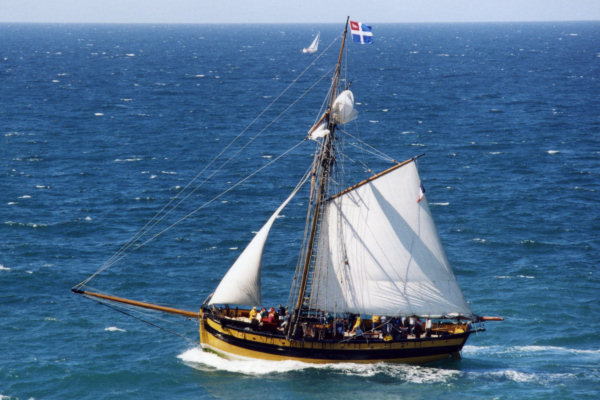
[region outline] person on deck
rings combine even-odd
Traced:
[[[415,324],[416,320],[415,316],[411,316],[410,318],[409,316],[409,320],[408,325],[409,323],[408,329],[409,327],[408,332],[410,335],[414,334]]]
[[[256,307],[253,307],[251,311],[249,313],[249,318],[251,322],[256,319],[256,317],[258,313],[256,309]]]
[[[377,315],[373,315],[372,318],[372,330],[375,331],[376,329],[380,329],[380,316]]]
[[[273,307],[271,307],[268,314],[267,319],[268,323],[272,324],[276,324],[277,322],[277,320],[275,310]]]
[[[358,336],[362,335],[363,331],[362,333],[361,325],[362,321],[360,315],[357,315],[355,323],[350,333],[355,335]]]
[[[426,319],[425,327],[426,337],[429,338],[431,337],[432,325],[431,317]]]

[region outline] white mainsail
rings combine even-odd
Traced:
[[[298,191],[301,185],[298,186],[273,214],[258,232],[230,268],[217,287],[208,304],[260,305],[262,303],[261,296],[261,270],[263,250],[270,230],[276,218]]]
[[[304,48],[302,51],[304,52],[302,53],[307,53],[311,54],[316,52],[318,49],[319,40],[320,36],[320,31],[316,36],[315,38],[308,48]]]
[[[457,283],[442,246],[426,200],[420,190],[420,181],[414,160],[403,166],[392,168],[378,177],[327,201],[322,222],[309,303],[310,308],[335,312],[397,316],[414,315],[436,317],[464,315],[469,317],[472,313]]]

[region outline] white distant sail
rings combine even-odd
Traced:
[[[279,207],[250,242],[223,278],[213,294],[209,304],[259,305],[262,303],[261,296],[261,268],[263,251],[270,230],[276,218],[298,191],[300,187],[300,184],[283,203]]]
[[[469,317],[472,313],[457,283],[439,239],[426,199],[420,197],[420,181],[414,160],[406,165],[392,169],[376,178],[328,201],[325,208],[309,304],[309,308],[337,312],[349,312],[359,314],[390,315],[414,315],[436,317],[464,315]]]
[[[309,47],[303,49],[302,52],[311,54],[316,52],[318,49],[320,35],[320,31],[316,36],[312,43],[311,43]]]

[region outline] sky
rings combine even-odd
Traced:
[[[307,0],[72,0],[0,0],[0,22],[69,23],[343,23],[347,15],[362,22],[371,23],[438,22],[493,22],[516,21],[574,21],[591,20],[600,21],[600,0]]]

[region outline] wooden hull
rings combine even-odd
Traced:
[[[411,339],[387,342],[380,340],[355,339],[346,341],[308,339],[287,340],[284,335],[245,330],[237,327],[224,326],[217,320],[206,316],[200,319],[200,339],[203,349],[214,352],[227,358],[240,359],[260,359],[277,361],[292,360],[310,363],[334,363],[347,362],[366,363],[385,362],[422,363],[451,358],[460,358],[460,351],[468,338],[470,332],[455,334],[442,338],[433,338]]]

